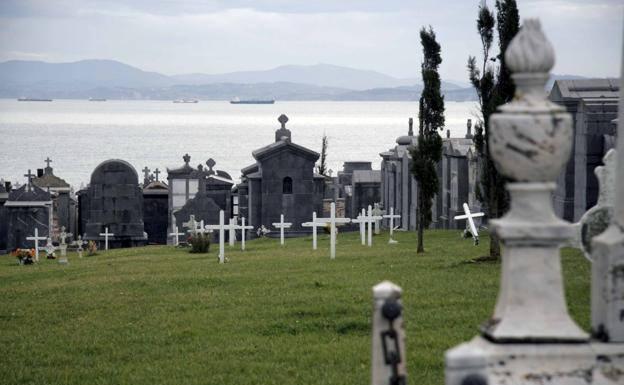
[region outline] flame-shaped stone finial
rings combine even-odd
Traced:
[[[527,19],[518,33],[512,40],[505,54],[505,58],[506,64],[511,71],[515,73],[548,73],[553,67],[555,63],[555,54],[552,46],[542,31],[539,19]]]

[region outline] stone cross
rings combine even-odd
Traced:
[[[330,225],[330,258],[335,260],[336,254],[336,243],[337,229],[336,225],[339,223],[350,223],[352,219],[348,218],[340,218],[336,217],[336,207],[335,202],[331,202],[330,211],[330,218],[317,218],[317,221],[323,223]]]
[[[359,228],[361,240],[361,245],[366,245],[366,216],[365,209],[362,209],[360,215],[356,218],[351,220],[352,223],[359,223]]]
[[[394,207],[390,207],[390,214],[383,215],[383,218],[388,218],[389,220],[389,232],[390,240],[392,240],[393,233],[394,229],[394,219],[400,219],[402,215],[394,214]]]
[[[618,118],[615,178],[615,199],[609,227],[601,234],[594,238],[592,245],[592,257],[594,261],[592,265],[592,284],[591,288],[592,328],[595,337],[605,341],[623,343],[624,339],[624,46],[622,53]],[[624,369],[620,368],[620,373],[624,372]]]
[[[216,164],[216,163],[213,158],[209,158],[206,162],[208,169],[207,173],[210,175],[216,174],[215,173],[215,171],[213,169]]]
[[[379,203],[375,203],[373,209],[372,214],[377,217],[381,217],[383,220],[384,211],[380,208],[380,204]],[[375,234],[378,235],[380,234],[381,224],[381,219],[379,219],[374,222]]]
[[[245,251],[245,247],[246,235],[247,230],[253,230],[254,228],[253,226],[247,225],[246,224],[246,218],[243,216],[241,219],[241,227],[240,225],[241,233],[241,250]]]
[[[455,220],[459,220],[466,219],[467,221],[467,230],[471,235],[474,241],[474,245],[479,245],[478,230],[474,222],[473,218],[479,217],[483,217],[484,213],[481,212],[477,213],[471,213],[469,207],[467,203],[463,203],[464,215],[459,215],[454,217]]]
[[[230,246],[234,246],[235,245],[236,237],[236,231],[240,226],[236,223],[236,219],[234,218],[230,218],[229,221],[229,237],[228,235],[229,240],[229,244]]]
[[[46,251],[47,257],[52,256],[57,249],[53,244],[51,238],[47,237],[47,242],[44,249]]]
[[[405,336],[403,324],[401,295],[402,289],[390,281],[384,281],[373,287],[372,347],[372,356],[371,367],[372,385],[403,385],[407,383]]]
[[[50,168],[50,164],[52,161],[49,157],[49,156],[44,160],[45,164],[46,162],[47,168]]]
[[[155,180],[158,181],[159,181],[159,175],[161,172],[157,167],[154,171],[155,176]]]
[[[281,125],[281,128],[283,129],[287,128],[285,126],[289,119],[288,118],[286,115],[283,114],[279,116],[278,121]]]
[[[105,231],[104,233],[100,233],[99,235],[104,237],[105,241],[105,250],[107,251],[109,248],[109,238],[110,236],[114,236],[116,234],[110,233],[109,232],[109,228],[107,227],[105,227]]]
[[[77,246],[77,250],[79,258],[82,258],[84,249],[83,250],[83,245],[86,245],[88,242],[84,240],[83,240],[81,235],[78,235],[77,240],[72,243],[72,244]]]
[[[150,170],[146,165],[142,171],[144,174],[144,181],[149,181],[150,175]]]
[[[30,236],[26,238],[27,240],[34,241],[35,245],[35,260],[39,262],[39,241],[41,240],[45,240],[48,238],[46,237],[39,237],[38,228],[35,227],[34,232],[34,236]]]
[[[188,166],[189,162],[190,164],[191,157],[187,152],[183,157],[183,159],[186,165]]]
[[[192,233],[190,234],[194,236],[198,233],[198,227],[199,223],[195,220],[195,216],[191,213],[189,220],[189,221],[183,223],[183,227],[188,228],[187,232]]]
[[[317,228],[320,227],[324,226],[326,224],[317,221],[317,216],[316,212],[313,212],[313,217],[311,222],[306,222],[301,224],[302,227],[312,227],[313,233],[313,250],[317,250]]]
[[[168,234],[172,237],[174,244],[174,246],[179,246],[179,236],[183,236],[186,234],[178,231],[178,227],[179,226],[175,225],[172,233]]]
[[[220,209],[219,218],[219,225],[206,225],[204,228],[207,230],[219,230],[219,253],[218,257],[220,263],[225,263],[225,229],[229,229],[230,225],[226,225],[224,219],[224,211]]]
[[[368,228],[368,246],[372,248],[372,245],[373,223],[376,221],[383,219],[383,217],[381,216],[374,216],[373,214],[371,205],[368,205],[367,215],[361,219],[367,224]]]
[[[280,229],[280,245],[284,246],[284,229],[291,228],[292,224],[293,223],[284,222],[284,215],[280,213],[280,222],[278,223],[272,223],[273,226]]]
[[[74,235],[71,233],[66,233],[66,229],[64,225],[61,228],[61,232],[59,235],[60,244],[59,245],[59,251],[60,249],[62,259],[66,259],[66,254],[68,245],[67,245],[66,241],[67,237],[70,237]],[[61,260],[60,258],[59,263]]]
[[[25,176],[23,177],[27,177],[28,181],[27,185],[27,189],[30,193],[32,186],[32,179],[36,176],[30,171],[32,170],[28,169],[28,173],[23,175]]]

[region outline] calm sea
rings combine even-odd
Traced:
[[[321,140],[324,133],[329,137],[328,164],[336,173],[345,161],[372,161],[374,168],[379,168],[381,159],[379,153],[393,146],[397,137],[407,133],[409,116],[417,120],[417,102],[277,102],[273,105],[232,105],[227,102],[200,102],[196,104],[175,104],[169,101],[117,101],[95,102],[79,100],[55,100],[51,102],[19,102],[15,100],[0,100],[0,178],[24,183],[26,170],[45,167],[44,159],[50,156],[56,174],[76,187],[88,182],[92,171],[102,161],[113,158],[123,159],[131,163],[138,171],[146,166],[153,170],[179,167],[183,163],[182,157],[186,152],[192,156],[191,165],[204,164],[208,158],[214,158],[217,164],[215,168],[227,171],[236,180],[240,175],[240,169],[253,163],[252,150],[274,142],[274,131],[279,127],[278,116],[283,113],[289,117],[288,127],[292,132],[293,142],[320,152]],[[446,123],[453,136],[464,136],[466,128],[466,119],[475,117],[476,105],[471,102],[446,102]]]

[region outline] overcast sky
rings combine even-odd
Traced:
[[[419,67],[422,55],[417,33],[422,25],[433,25],[442,47],[443,63],[440,70],[444,79],[466,81],[466,56],[480,53],[475,21],[479,0],[149,0],[0,0],[0,61],[18,59],[60,62],[97,58],[118,60],[143,69],[170,74],[197,72],[218,73],[242,70],[266,69],[285,64],[307,64],[326,63],[379,71],[398,77],[419,77]],[[556,47],[557,59],[554,73],[601,77],[619,75],[624,10],[621,0],[518,0],[521,18],[539,17],[548,36]]]

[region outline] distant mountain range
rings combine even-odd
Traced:
[[[301,100],[410,101],[419,99],[422,88],[418,79],[399,79],[375,71],[355,69],[327,64],[305,66],[299,65],[287,65],[264,71],[245,71],[220,74],[187,74],[170,76],[146,71],[114,60],[85,60],[71,63],[49,63],[38,61],[9,61],[0,63],[0,98],[16,98],[21,97],[83,99],[89,98],[126,99],[147,99],[168,100],[182,98],[194,98],[204,100],[229,100],[233,98],[274,98],[278,100]],[[476,100],[476,94],[472,88],[450,82],[442,82],[442,89],[447,101]]]

